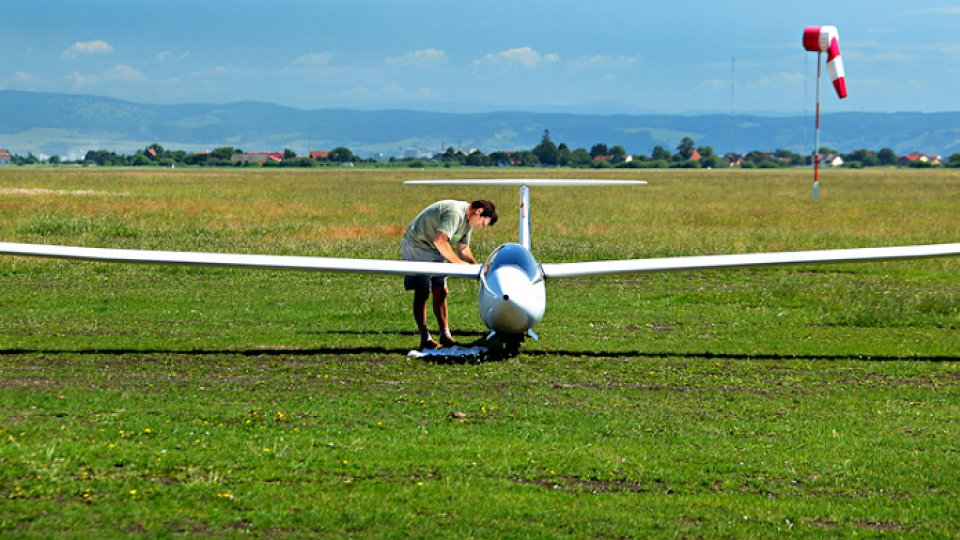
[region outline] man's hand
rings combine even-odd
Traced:
[[[459,243],[457,247],[458,251],[460,257],[469,263],[473,264],[477,264],[477,260],[470,249],[468,244]]]
[[[450,245],[450,239],[445,233],[439,232],[435,235],[434,244],[440,254],[449,262],[457,264],[470,264],[465,260],[458,256],[454,251]]]

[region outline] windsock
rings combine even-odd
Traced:
[[[827,52],[827,69],[838,97],[842,99],[847,97],[844,69],[839,49],[839,36],[836,26],[823,26],[821,27],[806,27],[803,36],[803,47],[808,51]]]

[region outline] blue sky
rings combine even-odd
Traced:
[[[739,112],[802,113],[812,110],[815,98],[816,54],[803,51],[800,38],[805,25],[838,26],[850,97],[841,102],[824,83],[824,112],[960,110],[957,67],[960,62],[960,2],[924,1],[758,1],[710,2],[699,0],[655,2],[610,0],[600,3],[530,0],[445,2],[433,0],[270,1],[6,0],[0,26],[0,89],[92,94],[150,103],[215,103],[256,100],[303,108],[404,108],[447,111],[516,110],[621,113]]]

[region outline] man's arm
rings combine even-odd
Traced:
[[[477,264],[477,260],[470,249],[469,245],[464,243],[458,243],[457,247],[458,249],[459,256],[466,261],[473,264]]]
[[[450,245],[450,241],[449,236],[442,232],[438,232],[435,237],[434,244],[440,254],[449,262],[457,264],[468,264],[468,262],[456,254]]]

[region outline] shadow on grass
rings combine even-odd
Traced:
[[[715,360],[799,360],[822,361],[853,361],[876,362],[903,361],[938,362],[960,362],[960,355],[932,355],[928,356],[920,355],[901,356],[887,355],[874,355],[794,354],[758,353],[754,354],[742,353],[685,352],[616,351],[584,351],[562,350],[536,350],[523,352],[530,356],[564,356],[598,358],[660,358],[664,359],[673,358]]]
[[[155,347],[151,348],[57,348],[29,347],[0,349],[0,356],[21,355],[98,355],[111,356],[159,354],[163,355],[208,356],[236,355],[254,357],[290,357],[294,356],[351,355],[408,356],[414,347],[355,346],[330,346],[326,347],[228,349],[218,348],[202,348],[184,349]],[[458,338],[473,337],[472,340],[461,339],[458,344],[465,349],[477,346],[488,348],[488,353],[481,356],[427,356],[416,360],[434,364],[465,364],[500,361],[515,356],[506,352],[502,343],[496,338],[487,342],[487,332],[465,331],[456,333]],[[400,331],[378,332],[349,330],[343,331],[306,332],[303,333],[369,336],[371,341],[375,341],[380,336],[410,336],[412,344],[420,337],[417,331]]]
[[[336,355],[394,355],[407,356],[411,348],[372,346],[327,347],[234,349],[114,348],[14,348],[0,349],[0,356],[41,354],[46,355],[138,355],[151,354],[205,356],[236,355],[254,357],[260,356],[273,357]],[[772,353],[746,354],[742,353],[619,351],[581,350],[542,350],[522,348],[518,356],[539,357],[561,356],[582,358],[691,359],[746,361],[757,360],[785,361],[790,360],[883,362],[902,361],[931,362],[960,362],[960,355],[901,356],[887,355],[776,354]],[[482,358],[430,357],[419,359],[427,363],[440,364],[463,364],[501,361],[515,356],[481,338],[469,343],[462,343],[464,347],[487,346],[491,352]]]
[[[368,336],[387,335],[402,336],[419,337],[419,332],[415,330],[401,331],[394,330],[384,331],[358,330],[318,330],[312,331],[306,330],[297,332],[298,335],[353,335]],[[485,337],[490,331],[453,331],[454,337],[472,337],[476,338],[481,337]]]

